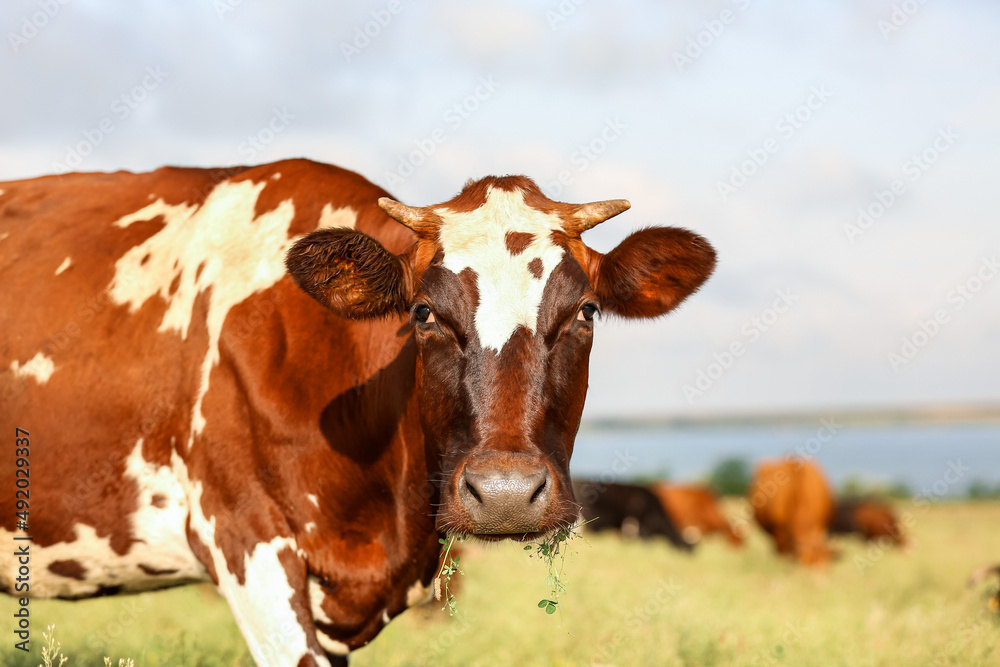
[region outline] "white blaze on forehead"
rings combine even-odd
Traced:
[[[218,344],[224,320],[230,309],[250,296],[275,284],[285,273],[283,258],[294,239],[288,239],[289,226],[294,216],[294,206],[290,200],[283,201],[274,210],[255,216],[256,201],[266,183],[225,181],[216,186],[201,205],[167,204],[161,199],[114,222],[116,226],[127,227],[135,222],[162,216],[166,226],[143,243],[132,248],[116,262],[116,273],[108,292],[116,304],[127,304],[133,312],[154,295],[160,296],[168,305],[158,330],[176,332],[186,338],[196,298],[209,287],[207,323],[209,343],[192,417],[193,433],[200,433],[206,424],[201,409],[211,368],[219,359]],[[170,286],[176,280],[176,289],[171,295]]]
[[[356,211],[350,207],[343,207],[335,209],[328,202],[322,209],[317,229],[340,227],[353,229],[356,227],[357,215]]]
[[[59,275],[68,268],[72,263],[71,259],[68,255],[55,271],[55,275]]]
[[[16,359],[11,363],[10,367],[17,377],[32,377],[40,384],[46,383],[53,373],[55,369],[53,360],[39,351],[34,357],[22,365]]]
[[[444,255],[443,266],[457,274],[469,267],[476,273],[479,301],[475,317],[476,332],[484,349],[493,348],[498,354],[517,327],[523,326],[534,334],[545,284],[564,254],[563,248],[552,243],[551,232],[562,229],[560,217],[526,206],[521,190],[507,191],[490,186],[484,205],[470,212],[453,212],[446,208],[434,209],[442,220],[439,237]],[[507,233],[533,234],[533,241],[519,254],[512,256],[506,245]],[[540,259],[542,266],[541,276],[536,278],[528,268],[533,259]]]
[[[190,527],[209,552],[218,580],[218,588],[227,601],[237,624],[257,664],[295,665],[303,654],[311,654],[319,667],[330,666],[327,658],[312,651],[309,647],[307,636],[291,604],[294,591],[278,554],[287,549],[296,550],[295,539],[278,536],[268,542],[260,542],[244,558],[244,583],[240,584],[236,576],[229,571],[226,559],[215,540],[216,517],[207,518],[201,504],[203,489],[201,482],[191,480],[183,460],[173,451],[172,468],[190,498]]]

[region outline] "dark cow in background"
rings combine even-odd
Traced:
[[[151,173],[72,174],[0,184],[0,417],[8,434],[24,428],[22,467],[30,462],[30,517],[17,525],[13,493],[0,494],[0,534],[6,545],[31,535],[31,590],[15,589],[13,548],[0,554],[0,589],[22,596],[78,598],[209,580],[217,584],[259,665],[327,665],[373,639],[391,618],[426,598],[439,561],[439,538],[447,531],[491,540],[539,538],[578,519],[567,470],[584,403],[595,317],[600,313],[628,318],[655,318],[673,309],[704,282],[714,268],[714,251],[700,236],[678,228],[638,230],[605,255],[583,244],[581,233],[628,208],[624,200],[575,205],[551,201],[526,177],[488,177],[468,184],[453,200],[424,208],[405,207],[355,173],[304,159],[219,170],[164,168]],[[15,456],[0,457],[0,478],[14,480]]]
[[[694,548],[681,534],[655,494],[648,487],[630,484],[608,483],[576,479],[573,483],[575,495],[581,506],[581,510],[587,529],[596,532],[606,530],[618,530],[626,537],[637,537],[648,539],[657,536],[665,537],[673,546],[685,551],[690,551]]]
[[[718,499],[713,490],[706,485],[681,485],[658,481],[651,486],[652,491],[656,494],[673,523],[681,532],[687,542],[696,543],[706,536],[716,534],[724,535],[731,545],[738,547],[743,545],[744,538],[736,532],[719,507]]]
[[[872,498],[844,498],[837,501],[829,526],[829,534],[834,535],[844,535],[855,534],[867,541],[882,541],[883,539],[896,546],[905,546],[906,541],[901,531],[897,517],[890,505],[883,501]]]
[[[774,462],[762,462],[757,465],[749,491],[749,499],[757,522],[773,539],[778,553],[794,558],[803,564],[820,565],[829,561],[834,555],[828,545],[828,526],[833,513],[833,493],[822,471],[814,464],[796,459]]]

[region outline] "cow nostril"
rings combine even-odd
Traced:
[[[543,480],[541,484],[534,492],[529,500],[529,504],[534,503],[540,496],[546,488],[547,480]]]
[[[482,499],[480,495],[472,484],[466,479],[465,484],[466,488],[470,494],[474,497],[475,500],[481,504],[483,503]]]

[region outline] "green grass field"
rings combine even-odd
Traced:
[[[557,614],[547,615],[535,605],[546,596],[544,565],[517,546],[466,548],[457,617],[417,610],[396,619],[371,645],[353,655],[352,666],[386,665],[825,665],[866,666],[1000,664],[1000,622],[985,609],[988,585],[970,591],[964,582],[971,569],[1000,559],[1000,503],[943,503],[914,514],[911,552],[872,549],[855,540],[837,540],[843,557],[824,572],[808,571],[776,558],[759,530],[753,533],[747,548],[738,552],[719,540],[708,540],[690,558],[661,543],[624,542],[606,534],[572,542],[565,574],[570,586]],[[200,586],[132,596],[76,602],[32,601],[32,655],[13,650],[13,634],[5,630],[0,662],[6,666],[39,665],[43,628],[52,623],[71,665],[103,665],[103,656],[135,658],[135,665],[253,665],[225,605],[209,587]],[[12,631],[13,600],[4,597],[0,611]]]

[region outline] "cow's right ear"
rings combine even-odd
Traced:
[[[407,312],[409,304],[408,274],[404,259],[389,252],[376,240],[356,230],[344,228],[329,228],[314,231],[296,242],[288,252],[285,261],[288,272],[304,291],[341,317],[352,319],[378,318]]]

